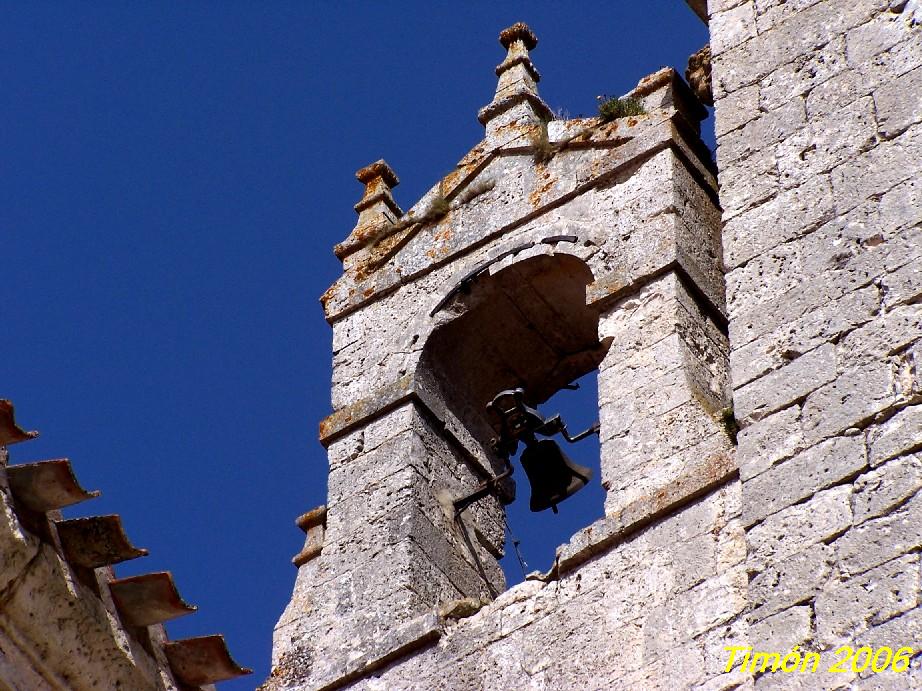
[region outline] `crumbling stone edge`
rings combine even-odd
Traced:
[[[429,612],[410,621],[381,638],[375,647],[352,661],[341,664],[334,674],[318,681],[314,691],[331,691],[342,687],[387,665],[419,649],[435,643],[441,636],[443,631],[443,620],[436,612]]]

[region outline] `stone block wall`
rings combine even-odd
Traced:
[[[478,613],[463,619],[444,618],[438,642],[401,661],[356,681],[350,688],[380,691],[395,689],[584,689],[588,690],[674,688],[727,688],[748,678],[746,674],[725,675],[726,656],[722,649],[739,635],[733,623],[746,604],[745,543],[739,520],[739,484],[730,483],[635,533],[609,535],[618,544],[549,580],[528,580],[506,592]],[[604,534],[604,523],[595,528]]]
[[[709,9],[729,318],[731,376],[736,415],[740,423],[738,458],[747,544],[749,644],[759,650],[801,648],[830,653],[842,644],[918,648],[922,626],[919,573],[922,442],[922,135],[922,9],[917,1],[845,0],[783,2],[774,0],[710,0]],[[870,672],[794,677],[778,674],[759,675],[754,688],[922,688],[917,658],[908,673],[871,676]]]

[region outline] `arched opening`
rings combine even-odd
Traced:
[[[605,492],[600,481],[600,446],[598,435],[591,435],[574,445],[560,444],[564,451],[575,462],[590,469],[593,474],[592,480],[573,497],[560,505],[557,515],[551,511],[530,512],[527,485],[521,472],[521,448],[514,461],[516,476],[527,486],[519,488],[518,500],[506,506],[507,534],[504,558],[500,561],[508,586],[522,581],[528,572],[537,571],[545,572],[553,565],[556,548],[576,532],[604,515]],[[586,429],[598,421],[598,370],[593,370],[576,380],[577,390],[560,390],[541,406],[541,412],[547,415],[559,414],[573,433]]]
[[[548,418],[559,412],[573,435],[592,425],[598,417],[595,373],[608,348],[598,340],[598,311],[586,305],[586,287],[594,278],[583,260],[568,254],[547,254],[527,258],[476,280],[446,308],[457,315],[435,330],[426,344],[420,368],[434,383],[442,399],[483,448],[498,472],[503,466],[490,442],[497,437],[496,418],[488,414],[487,406],[500,391],[521,388],[524,393],[524,403]],[[546,569],[557,545],[601,514],[604,497],[599,478],[598,442],[594,435],[572,447],[558,435],[553,438],[575,462],[595,469],[593,480],[561,508],[561,514],[529,512],[529,483],[519,462],[522,445],[512,460],[519,496],[506,513],[513,533],[522,541],[521,550],[532,569]],[[507,553],[503,563],[508,583],[522,581],[522,573],[513,546],[507,542]],[[581,379],[578,391],[569,387]]]

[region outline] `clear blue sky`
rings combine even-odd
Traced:
[[[329,413],[330,333],[316,300],[342,270],[330,249],[352,229],[360,189],[354,170],[383,156],[402,178],[396,200],[406,209],[483,136],[475,112],[490,101],[502,52],[496,34],[514,21],[527,21],[540,38],[532,57],[542,74],[541,94],[553,109],[564,108],[573,116],[594,114],[596,94],[624,94],[642,76],[668,64],[683,70],[687,57],[706,42],[706,29],[681,0],[581,3],[383,3],[225,2],[4,3],[0,36],[0,136],[4,298],[1,396],[13,400],[22,425],[41,430],[41,439],[10,448],[12,463],[69,456],[84,487],[103,490],[102,497],[69,511],[68,516],[119,512],[134,542],[152,555],[117,567],[119,575],[171,569],[184,597],[201,610],[167,625],[172,638],[223,632],[237,660],[256,669],[253,677],[221,685],[224,690],[251,689],[267,675],[272,627],[289,597],[296,572],[289,561],[304,539],[293,518],[325,500],[326,458],[316,438],[317,422]],[[554,546],[599,511],[600,490],[586,490],[586,502],[574,497],[561,507],[561,514],[516,525],[531,567],[546,567]],[[595,420],[591,406],[572,413],[571,431]],[[587,441],[571,455],[585,464],[595,452]],[[557,530],[552,539],[543,534],[549,517]]]

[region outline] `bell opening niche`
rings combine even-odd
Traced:
[[[472,501],[505,503],[508,527],[505,554],[501,561],[508,585],[523,581],[523,570],[547,570],[552,564],[556,547],[603,514],[605,492],[600,483],[598,438],[593,427],[598,420],[597,369],[608,348],[598,340],[598,311],[586,305],[586,287],[594,278],[584,261],[569,254],[545,254],[523,259],[478,278],[443,310],[443,321],[427,340],[420,368],[450,410],[481,447],[499,482]],[[463,512],[467,503],[455,504]],[[511,467],[511,478],[503,479]]]
[[[547,572],[553,565],[557,546],[565,542],[575,533],[604,515],[605,490],[600,482],[600,443],[597,435],[591,434],[573,445],[562,442],[558,436],[553,438],[574,463],[587,467],[592,473],[592,479],[573,496],[560,504],[557,515],[549,510],[532,512],[529,505],[528,484],[522,472],[521,457],[522,447],[514,458],[515,476],[520,479],[518,500],[506,506],[507,530],[505,554],[501,562],[508,586],[521,582],[526,574],[532,571]],[[539,408],[543,414],[561,416],[573,433],[589,428],[598,420],[598,371],[594,370],[576,380],[577,390],[561,389]]]

